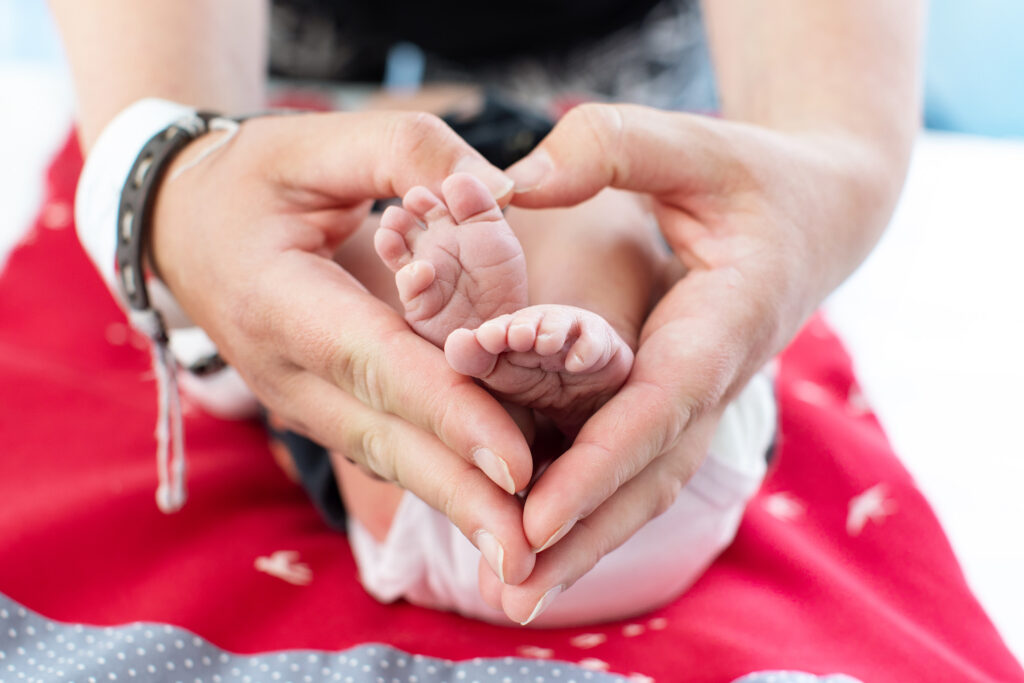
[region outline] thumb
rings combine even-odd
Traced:
[[[292,186],[316,190],[336,200],[353,202],[369,198],[401,197],[414,186],[423,185],[437,192],[445,178],[455,172],[467,172],[481,180],[500,204],[505,205],[512,193],[513,182],[500,170],[487,161],[438,117],[420,112],[401,112],[374,111],[303,115],[301,136],[284,136],[287,145],[277,158],[286,178]],[[292,126],[295,116],[252,120],[257,125],[265,121],[269,125]]]
[[[690,191],[700,191],[721,176],[717,168],[722,165],[721,134],[716,128],[717,121],[696,115],[665,111],[636,105],[584,104],[569,111],[542,142],[526,157],[509,168],[505,173],[515,181],[514,204],[533,208],[577,204],[607,187],[611,187],[660,196]]]

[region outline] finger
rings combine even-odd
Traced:
[[[505,585],[497,578],[484,558],[481,558],[478,569],[478,582],[480,594],[485,603],[494,609],[500,612],[502,611],[502,592]]]
[[[280,148],[273,151],[284,182],[300,190],[318,192],[331,203],[376,198],[400,197],[417,184],[439,193],[443,180],[455,172],[467,172],[481,180],[501,205],[506,204],[512,192],[512,181],[487,161],[437,116],[420,112],[397,112],[375,111],[303,115],[301,137],[294,134],[294,116],[257,118],[247,122],[244,126],[275,128],[279,130]]]
[[[361,403],[377,411],[389,412],[439,437],[442,442],[467,461],[475,464],[510,494],[526,486],[532,474],[532,456],[522,434],[497,401],[470,379],[449,368],[441,351],[415,334],[399,315],[364,290],[337,264],[301,251],[289,251],[277,258],[257,282],[259,307],[250,312],[260,318],[244,322],[244,328],[275,336],[266,341],[299,367],[307,369],[357,398]],[[266,325],[268,316],[275,324]]]
[[[535,557],[522,532],[520,504],[516,498],[498,488],[475,467],[453,453],[436,438],[396,416],[374,410],[328,382],[308,372],[294,369],[285,381],[284,408],[286,419],[306,433],[315,435],[321,445],[362,465],[377,475],[406,489],[448,517],[463,534],[478,547],[489,565],[502,581],[513,583],[524,580],[532,569]]]
[[[663,389],[651,387],[639,382],[628,382],[617,395],[586,423],[570,449],[552,463],[531,489],[526,500],[523,515],[523,526],[531,545],[539,551],[547,550],[569,533],[579,520],[585,518],[661,453],[679,436],[688,417],[672,408]]]
[[[570,110],[540,144],[526,157],[507,169],[507,175],[516,181],[516,193],[512,203],[526,208],[576,204],[594,195],[606,186],[657,195],[665,195],[687,190],[691,186],[714,186],[722,174],[718,170],[729,157],[720,153],[722,143],[719,128],[725,124],[694,115],[659,110],[635,105],[585,104]]]
[[[716,421],[715,417],[705,416],[671,452],[656,459],[643,471],[629,481],[591,514],[579,522],[561,542],[537,556],[536,563],[530,577],[518,585],[502,587],[502,608],[509,618],[524,624],[536,619],[557,597],[593,568],[600,559],[623,544],[645,524],[669,508],[686,482],[693,476],[705,456]],[[493,583],[486,587],[493,591]]]

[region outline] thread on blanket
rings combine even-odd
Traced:
[[[183,419],[177,376],[178,364],[169,347],[165,328],[160,313],[152,309],[130,311],[130,319],[133,326],[149,336],[152,363],[157,384],[158,412],[156,425],[158,485],[156,493],[156,502],[159,509],[167,515],[182,509],[186,499],[185,475],[186,471]]]
[[[184,506],[187,496],[184,427],[180,391],[177,379],[179,365],[169,345],[168,335],[162,316],[153,308],[142,310],[129,310],[130,323],[149,338],[152,364],[157,384],[158,404],[157,420],[154,434],[157,441],[157,454],[158,486],[156,492],[156,504],[163,513],[170,514],[178,511]],[[217,116],[208,122],[198,116],[180,118],[174,125],[188,131],[194,139],[209,131],[227,131],[227,135],[203,151],[195,158],[175,171],[165,182],[172,182],[230,143],[240,130],[240,123],[232,119]]]

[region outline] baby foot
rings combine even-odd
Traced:
[[[481,379],[487,387],[505,400],[537,410],[553,419],[563,432],[573,435],[582,423],[618,390],[630,372],[634,353],[604,318],[592,312],[566,305],[536,305],[486,321],[475,330],[459,329],[450,333],[444,348],[449,365],[458,372]]]
[[[389,207],[383,214],[374,240],[377,253],[393,272],[406,319],[417,334],[441,347],[450,332],[461,327],[476,327],[487,320],[523,308],[527,303],[527,281],[525,259],[521,246],[485,185],[470,174],[460,173],[447,177],[442,186],[443,201],[424,187],[413,188],[403,198],[403,208]]]

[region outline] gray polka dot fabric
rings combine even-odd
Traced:
[[[386,645],[366,644],[339,652],[305,651],[276,652],[257,655],[234,655],[183,629],[165,625],[139,622],[116,627],[94,627],[51,621],[0,595],[0,682],[76,681],[90,683],[113,681],[181,681],[185,683],[236,683],[340,681],[346,683],[427,683],[448,682],[508,683],[517,682],[545,683],[622,682],[630,679],[561,662],[508,657],[497,659],[476,659],[458,662],[405,653]]]
[[[140,622],[114,627],[97,627],[57,622],[43,617],[0,594],[0,683],[64,682],[101,683],[112,681],[179,681],[183,683],[310,683],[333,680],[348,683],[624,683],[649,683],[653,680],[645,676],[623,677],[565,662],[509,657],[493,659],[479,658],[458,662],[402,652],[384,644],[365,644],[339,652],[293,650],[255,655],[237,655],[228,653],[186,630],[167,625]],[[855,679],[839,675],[821,677],[795,672],[762,672],[743,677],[735,683],[858,683]]]
[[[736,680],[732,683],[863,683],[859,680],[843,674],[835,674],[819,676],[802,672],[790,671],[770,671],[753,673]]]

